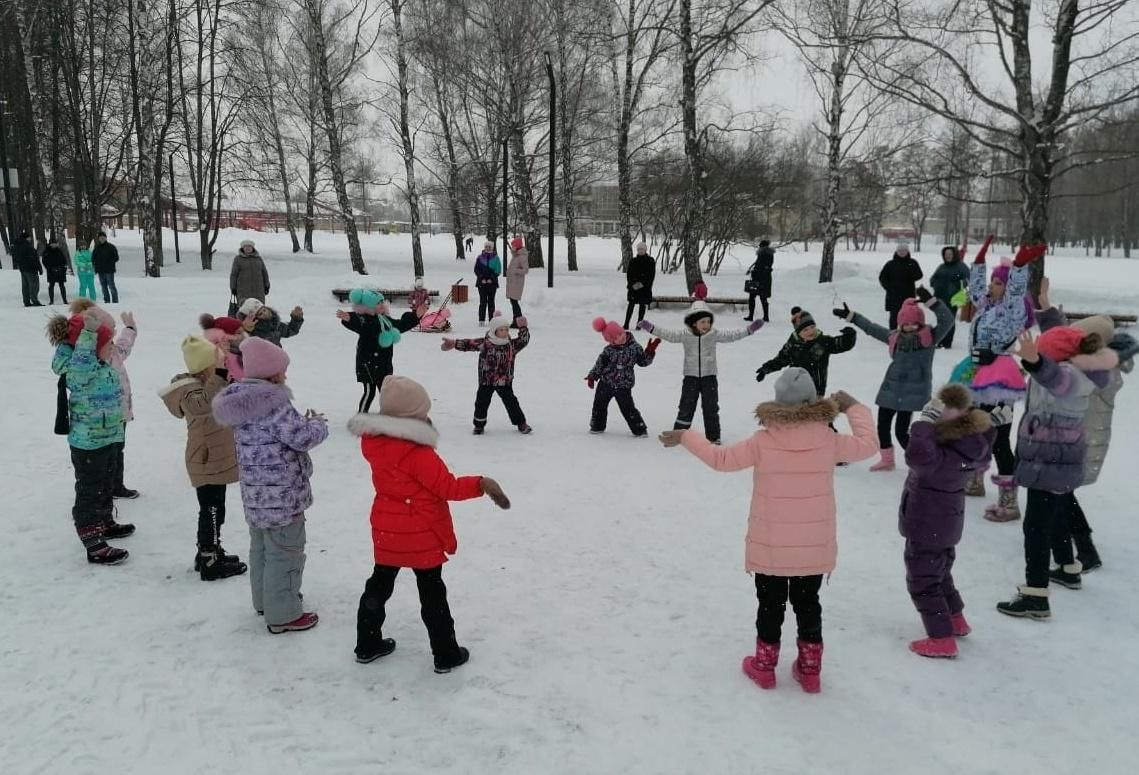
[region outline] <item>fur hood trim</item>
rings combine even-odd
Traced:
[[[181,389],[195,386],[199,386],[202,384],[198,379],[191,376],[180,375],[173,380],[170,384],[161,388],[157,391],[159,397],[164,399],[167,396]]]
[[[393,417],[380,414],[358,413],[348,421],[348,429],[354,436],[384,436],[406,440],[416,444],[436,448],[439,437],[438,431],[429,422],[413,418]]]
[[[938,443],[945,443],[957,441],[967,437],[987,432],[992,426],[992,419],[989,413],[981,410],[972,410],[966,414],[946,421],[935,423],[935,438]]]
[[[830,423],[838,416],[839,412],[837,405],[829,399],[822,399],[815,402],[798,406],[782,404],[775,402],[765,402],[756,407],[755,416],[764,427],[798,425],[814,423]]]
[[[213,400],[214,419],[221,424],[233,427],[262,418],[290,404],[292,397],[292,392],[287,386],[256,379],[247,379],[233,384],[228,387]]]

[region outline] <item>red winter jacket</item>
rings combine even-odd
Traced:
[[[481,478],[476,476],[454,477],[435,450],[438,434],[428,422],[412,419],[359,413],[349,423],[349,431],[361,437],[362,452],[372,468],[372,480],[376,493],[371,512],[375,564],[408,568],[433,568],[447,561],[447,556],[456,553],[457,543],[448,502],[482,497]]]

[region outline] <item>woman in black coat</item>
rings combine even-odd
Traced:
[[[910,255],[909,246],[905,243],[899,243],[893,256],[882,268],[879,278],[880,284],[885,292],[885,309],[889,314],[889,330],[897,330],[897,315],[906,299],[915,298],[917,282],[922,279],[923,273],[919,263]]]
[[[634,307],[639,305],[638,322],[642,321],[645,317],[647,305],[652,303],[653,298],[652,289],[655,278],[656,267],[655,260],[648,252],[648,247],[646,243],[642,242],[637,245],[637,253],[630,262],[627,271],[627,296],[628,304],[624,327],[629,330]]]
[[[49,288],[49,304],[55,304],[55,286],[58,285],[63,305],[68,303],[66,291],[67,259],[56,239],[52,238],[42,257],[42,262],[44,267]]]
[[[760,298],[763,311],[763,322],[769,322],[769,308],[768,301],[772,294],[772,278],[774,259],[774,252],[770,247],[770,240],[761,240],[757,252],[756,260],[749,271],[750,275],[749,298],[748,303],[749,307],[748,316],[743,319],[751,322],[754,318],[756,296]]]

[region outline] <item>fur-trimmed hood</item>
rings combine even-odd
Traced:
[[[439,436],[438,432],[430,422],[413,418],[392,417],[380,414],[358,413],[349,420],[347,427],[352,434],[359,437],[372,436],[385,436],[402,439],[417,444],[433,448],[437,447]]]
[[[989,413],[975,409],[962,416],[935,423],[935,437],[938,443],[944,444],[954,442],[972,436],[983,434],[992,428],[992,419]]]
[[[839,412],[838,406],[829,399],[822,399],[816,402],[800,405],[788,405],[775,402],[765,402],[756,407],[755,416],[764,427],[800,425],[815,423],[830,423],[838,416]]]
[[[212,405],[215,419],[221,424],[233,427],[261,418],[289,404],[292,399],[292,392],[287,386],[256,379],[246,379],[229,386],[215,398]]]

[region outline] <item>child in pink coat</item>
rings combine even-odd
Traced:
[[[818,596],[824,575],[834,570],[837,554],[834,470],[837,463],[853,463],[873,457],[879,446],[870,410],[841,391],[829,399],[819,399],[811,376],[802,368],[789,368],[776,380],[774,401],[760,404],[755,411],[762,428],[746,440],[722,449],[708,442],[700,434],[676,430],[660,434],[666,448],[680,444],[714,470],[730,472],[753,468],[753,488],[746,541],[746,571],[754,574],[758,600],[756,655],[744,658],[743,671],[763,689],[774,688],[784,614],[788,598],[795,612],[798,626],[798,659],[792,664],[792,675],[807,693],[819,692],[822,650],[821,607]],[[829,425],[840,412],[847,414],[853,435],[835,433]]]

